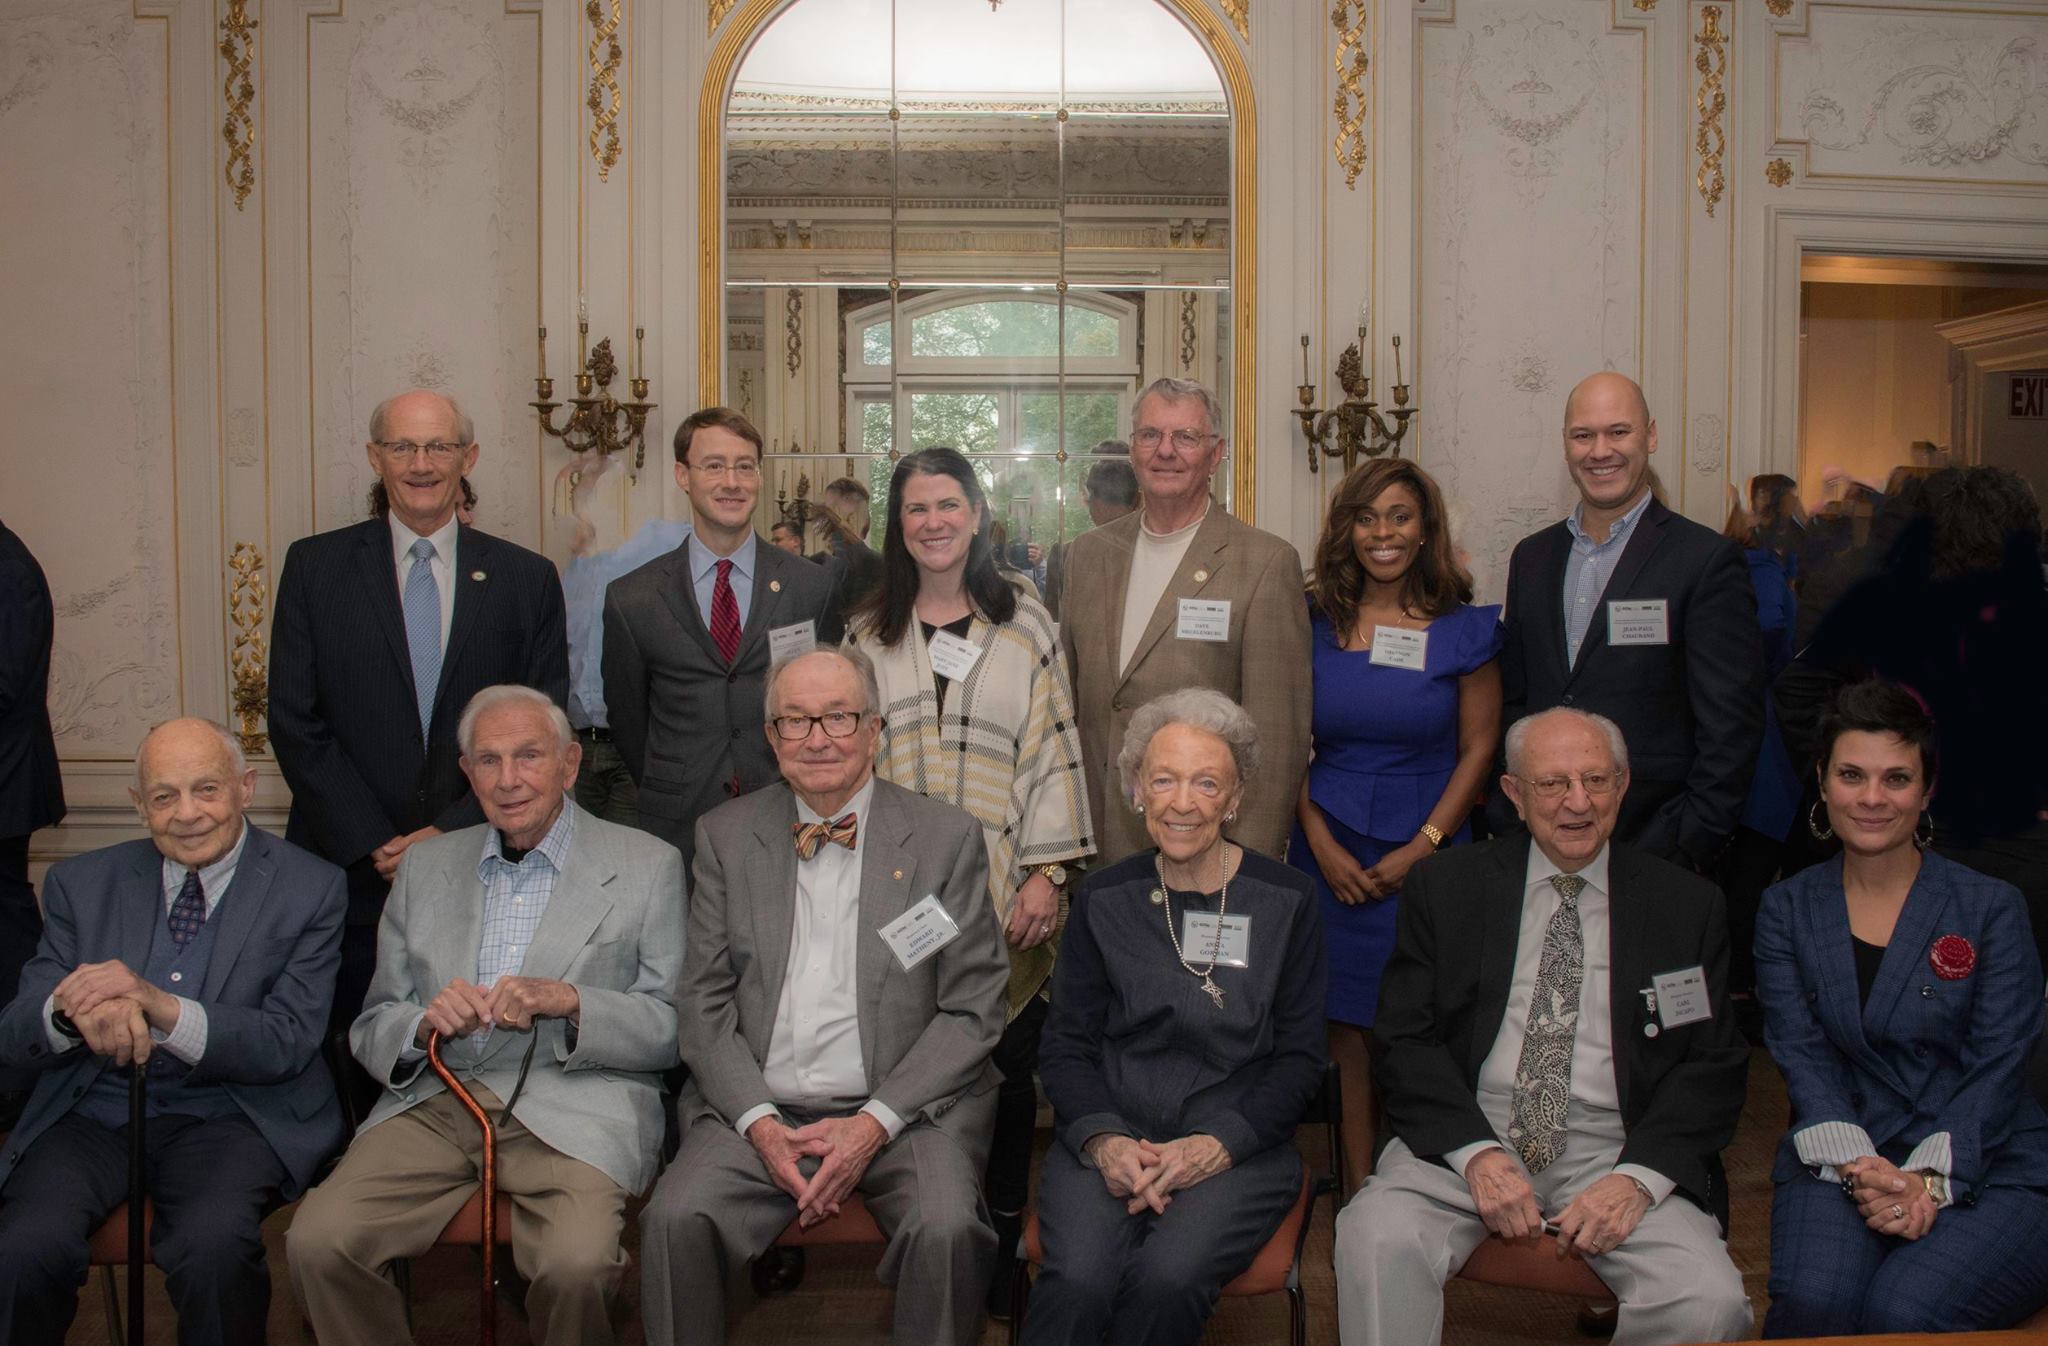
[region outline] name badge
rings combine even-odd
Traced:
[[[1219,917],[1214,913],[1188,911],[1184,915],[1181,944],[1183,956],[1191,963],[1208,963],[1213,956],[1216,965],[1237,968],[1248,968],[1249,915],[1227,914],[1222,917],[1219,931]]]
[[[1668,600],[1657,599],[1630,602],[1611,601],[1607,604],[1609,619],[1609,644],[1613,646],[1660,646],[1669,644]]]
[[[772,629],[769,634],[772,663],[780,663],[814,651],[816,647],[814,623],[802,622]]]
[[[935,633],[928,646],[929,659],[935,673],[952,681],[962,680],[972,670],[982,653],[982,647],[942,629]]]
[[[1428,632],[1375,625],[1369,660],[1374,665],[1422,671],[1426,670]]]
[[[1687,1024],[1712,1019],[1712,1012],[1707,983],[1702,965],[1653,976],[1658,1014],[1664,1027],[1673,1028]]]
[[[926,959],[959,937],[959,927],[933,894],[929,895],[881,928],[879,934],[895,955],[905,971],[913,969]]]
[[[1180,598],[1178,603],[1177,639],[1219,642],[1228,642],[1231,605],[1230,600],[1211,600]]]

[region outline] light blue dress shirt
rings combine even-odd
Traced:
[[[569,559],[562,578],[567,618],[568,655],[571,685],[567,712],[575,728],[609,727],[603,692],[602,662],[603,608],[606,589],[612,581],[681,546],[692,530],[688,521],[657,519],[644,524],[633,536],[612,550]]]
[[[751,531],[729,558],[716,556],[693,535],[688,541],[688,561],[699,612],[708,631],[712,618],[712,604],[716,581],[716,562],[721,559],[730,559],[733,563],[730,582],[737,605],[740,624],[743,631],[749,618],[758,539]]]
[[[1581,529],[1582,501],[1567,518],[1566,525],[1572,537],[1563,583],[1563,606],[1568,662],[1574,665],[1605,590],[1633,531],[1654,495],[1646,490],[1636,505],[1611,525],[1606,542],[1596,542]]]

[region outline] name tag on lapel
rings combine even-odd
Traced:
[[[951,681],[959,681],[967,676],[981,657],[982,648],[949,632],[941,630],[935,633],[928,647],[928,655],[934,673]]]
[[[1250,916],[1240,914],[1225,914],[1220,918],[1214,913],[1190,911],[1184,914],[1181,948],[1188,961],[1200,963],[1212,960],[1219,966],[1248,968]]]
[[[771,653],[771,663],[778,664],[811,652],[816,649],[814,624],[810,622],[802,622],[772,629],[769,634]]]
[[[1428,632],[1376,625],[1368,661],[1374,665],[1406,669],[1426,672]]]
[[[1711,1003],[1703,966],[1696,966],[1653,976],[1658,1014],[1665,1029],[1712,1019]]]
[[[1180,598],[1178,602],[1177,638],[1218,643],[1229,641],[1231,602],[1227,600],[1211,600]]]
[[[928,895],[878,931],[905,971],[909,971],[960,936],[959,927],[933,894]]]
[[[1668,600],[1656,599],[1629,602],[1611,601],[1607,604],[1609,620],[1609,645],[1614,646],[1660,646],[1669,644],[1668,615]]]

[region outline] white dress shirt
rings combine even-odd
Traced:
[[[1586,881],[1577,901],[1584,946],[1584,965],[1573,1053],[1567,1131],[1610,1144],[1617,1155],[1624,1141],[1612,1041],[1609,848],[1604,848],[1576,873]],[[1515,962],[1505,1011],[1498,1033],[1477,1077],[1477,1099],[1497,1138],[1506,1136],[1510,1122],[1515,1076],[1521,1055],[1546,931],[1562,900],[1550,878],[1562,871],[1532,842],[1529,852]],[[1656,1205],[1676,1187],[1672,1179],[1640,1165],[1621,1164],[1613,1170],[1642,1182]],[[1472,1157],[1494,1145],[1515,1153],[1503,1140],[1470,1144],[1447,1154],[1444,1159],[1461,1178]]]
[[[861,937],[860,891],[861,853],[874,788],[872,776],[833,817],[852,812],[857,818],[856,846],[850,849],[830,841],[820,845],[810,860],[797,859],[791,942],[773,1030],[761,1073],[775,1103],[757,1105],[737,1118],[734,1126],[743,1135],[759,1118],[777,1113],[777,1104],[822,1110],[839,1108],[869,1092],[860,1035],[856,956]],[[873,1116],[893,1141],[906,1124],[886,1104],[871,1098],[859,1109]],[[831,822],[796,798],[798,823]]]
[[[452,626],[458,521],[452,514],[447,522],[426,539],[434,546],[434,553],[429,562],[439,592],[441,616],[440,641],[444,655]],[[392,536],[395,574],[402,603],[411,568],[416,562],[410,551],[420,536],[411,530],[392,511],[387,517]]]

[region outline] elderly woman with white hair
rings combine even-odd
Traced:
[[[1039,1206],[1044,1257],[1023,1337],[1029,1343],[1195,1343],[1224,1284],[1248,1267],[1300,1193],[1303,1172],[1291,1136],[1324,1068],[1325,955],[1318,902],[1308,877],[1227,837],[1259,762],[1256,727],[1245,710],[1215,691],[1189,688],[1147,702],[1131,720],[1119,760],[1127,801],[1142,818],[1155,846],[1090,875],[1073,895],[1040,1054],[1040,1075],[1054,1109],[1056,1138],[1041,1170]]]

